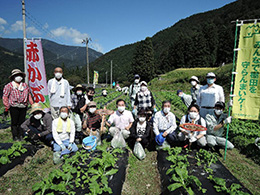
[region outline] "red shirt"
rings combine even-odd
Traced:
[[[32,98],[29,92],[29,88],[27,84],[26,83],[22,83],[22,87],[25,88],[21,91],[17,89],[19,88],[14,88],[12,82],[11,82],[6,85],[5,86],[3,92],[3,103],[5,107],[9,109],[11,107],[16,106],[16,104],[24,104],[26,107],[28,104],[28,99],[31,105],[33,102]]]

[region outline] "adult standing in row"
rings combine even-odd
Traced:
[[[140,90],[140,86],[139,81],[140,83],[140,76],[137,74],[135,74],[134,79],[134,83],[130,85],[129,90],[129,96],[131,101],[131,105],[133,109],[134,107],[134,105],[136,97],[137,92]]]
[[[195,103],[197,101],[197,97],[200,89],[201,87],[200,83],[199,85],[200,82],[198,78],[199,77],[193,76],[192,76],[189,81],[192,86],[191,89],[191,94],[193,103]]]
[[[48,83],[48,93],[50,101],[51,113],[51,114],[54,120],[55,119],[59,117],[59,110],[62,106],[66,106],[70,108],[72,106],[71,102],[70,93],[70,89],[69,82],[65,79],[63,77],[63,72],[62,68],[58,67],[57,66],[54,70],[54,75],[55,77],[49,80]]]
[[[207,81],[207,85],[202,86],[199,91],[197,98],[197,103],[200,107],[200,114],[204,119],[207,114],[212,112],[213,110],[214,112],[215,103],[219,101],[224,102],[225,102],[224,93],[224,91],[222,87],[216,84],[215,83],[216,79],[216,75],[212,72],[211,72],[206,75]]]
[[[18,140],[22,140],[23,136],[23,131],[20,126],[25,120],[28,103],[33,104],[33,101],[31,96],[29,92],[29,88],[27,84],[25,82],[24,84],[25,73],[18,69],[13,69],[15,70],[12,70],[10,78],[11,82],[6,85],[5,86],[3,92],[3,103],[5,107],[5,111],[10,111],[11,119],[11,128],[13,139],[14,141]]]

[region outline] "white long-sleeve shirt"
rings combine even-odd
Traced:
[[[210,87],[207,85],[202,86],[199,91],[197,98],[197,104],[201,107],[214,107],[216,102],[218,101],[225,102],[224,91],[222,87],[216,84],[214,84]]]
[[[176,124],[176,119],[175,115],[171,112],[170,112],[166,115],[162,112],[164,111],[160,111],[155,114],[153,124],[153,130],[156,136],[160,134],[160,132],[162,132],[166,131],[168,134],[171,133],[176,130],[177,125]]]
[[[67,119],[65,122],[62,118],[62,132],[59,132],[58,134],[57,130],[58,122],[60,118],[59,118],[52,120],[52,131],[53,137],[56,143],[60,145],[62,144],[62,141],[69,139],[69,142],[74,142],[75,136],[75,125],[73,121],[71,119],[67,118]],[[66,130],[67,130],[67,128],[68,120],[70,120],[70,125],[71,129],[69,134]]]

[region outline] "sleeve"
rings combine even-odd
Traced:
[[[67,95],[67,106],[70,107],[72,106],[71,100],[70,87],[68,80],[66,83],[67,83],[67,89],[66,87],[67,93],[66,91]]]
[[[155,101],[153,96],[152,93],[153,92],[150,92],[151,96],[151,98],[152,108],[155,104]]]
[[[53,122],[52,120],[52,134],[55,141],[59,146],[60,144],[61,146],[62,142],[60,138],[56,129],[57,129],[57,121],[56,118]]]
[[[70,138],[69,142],[72,143],[74,142],[75,138],[75,123],[70,119],[69,119],[71,123],[71,127]]]
[[[131,99],[132,91],[132,85],[131,83],[129,90],[129,96]]]
[[[177,129],[176,118],[174,114],[172,114],[172,123],[170,128],[165,131],[168,133],[168,134],[173,132],[174,130],[175,132],[176,127]]]
[[[199,92],[197,96],[197,102],[196,102],[198,106],[201,106],[201,97],[200,99],[201,95],[202,94],[200,94],[202,90],[202,86],[199,90]]]
[[[41,133],[39,134],[42,136],[44,136],[52,132],[52,118],[50,114],[46,113],[43,119],[45,120],[43,121],[45,125],[44,131]]]
[[[114,122],[114,114],[110,115],[109,120],[108,118],[108,122],[111,126]]]
[[[51,87],[51,80],[49,80],[48,83],[48,93],[50,99],[51,93],[50,94]]]
[[[29,91],[29,103],[32,105],[34,103],[31,93]]]
[[[207,128],[207,132],[213,132],[214,130],[215,125],[213,123],[212,118],[210,114],[207,114],[205,118]]]
[[[138,98],[138,93],[136,93],[136,95],[134,104],[136,107],[139,103]]]
[[[206,122],[201,116],[201,125],[204,127],[206,127]],[[200,131],[199,134],[202,133],[200,134],[206,135],[206,131]]]
[[[184,115],[181,119],[180,124],[184,124],[186,120],[186,115]],[[182,131],[186,131],[187,132],[186,130],[180,127],[178,128]]]
[[[7,107],[9,109],[10,108],[9,101],[9,96],[11,92],[11,89],[9,85],[7,85],[9,84],[5,85],[3,92],[3,103],[6,109]]]
[[[22,130],[25,132],[28,130],[29,130],[30,120],[30,118],[28,118],[28,119],[24,121],[21,125]]]
[[[222,87],[220,86],[218,93],[219,91],[219,101],[225,102],[224,91]]]
[[[156,113],[154,118],[153,125],[153,130],[156,136],[159,135],[159,127],[158,129],[159,125],[159,117],[157,113]]]
[[[144,137],[144,139],[149,137],[151,129],[151,125],[147,122],[146,123],[146,129],[145,133],[142,137],[143,139]]]
[[[129,123],[135,122],[134,121],[134,119],[132,114],[129,110]]]

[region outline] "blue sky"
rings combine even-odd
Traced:
[[[120,46],[136,42],[144,39],[148,36],[152,36],[159,31],[171,26],[180,20],[197,13],[205,12],[210,10],[219,8],[229,3],[234,2],[234,0],[141,0],[51,0],[25,0],[27,15],[26,19],[27,31],[27,38],[37,38],[39,37],[55,41],[60,44],[83,46],[82,41],[83,38],[90,37],[92,40],[90,47],[100,52],[105,53]],[[9,38],[23,38],[22,25],[22,17],[21,0],[0,0],[0,37]]]

